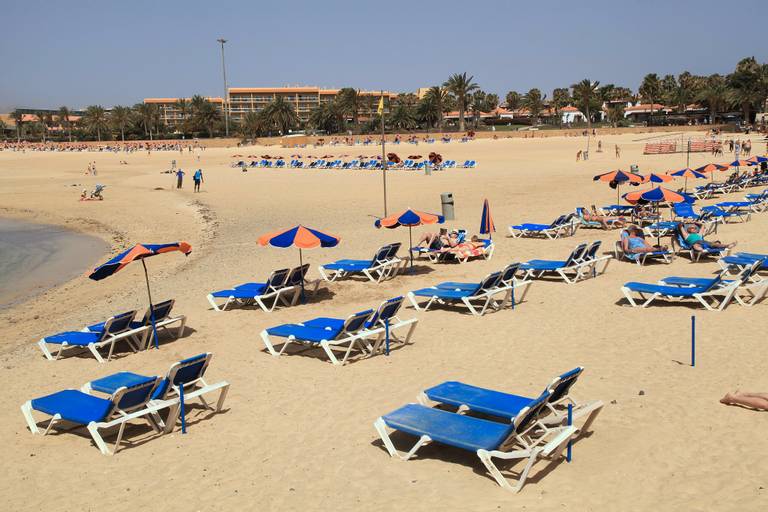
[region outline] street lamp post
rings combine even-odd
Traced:
[[[229,108],[228,93],[225,62],[224,45],[228,40],[221,38],[216,40],[221,46],[222,69],[223,73],[224,91],[224,104],[225,130],[225,134],[228,138],[229,134]]]

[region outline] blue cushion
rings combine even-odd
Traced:
[[[627,282],[624,286],[635,292],[650,293],[659,293],[663,295],[666,295],[682,297],[691,297],[695,294],[704,292],[708,290],[708,287],[698,286],[696,287],[684,288],[673,286],[667,286],[634,282]]]
[[[335,331],[340,331],[343,327],[346,321],[343,319],[324,317],[318,317],[301,323],[305,326],[314,328],[330,330]]]
[[[105,420],[112,408],[112,401],[96,397],[77,390],[64,390],[44,397],[33,399],[31,403],[33,409],[51,415],[59,414],[63,419],[85,425],[93,421],[97,422]]]
[[[453,381],[448,381],[426,390],[425,393],[430,400],[455,406],[466,405],[473,411],[508,419],[512,419],[525,407],[531,404],[536,399],[491,390]]]
[[[235,290],[246,291],[255,295],[260,295],[267,290],[267,285],[264,283],[244,283],[246,284],[239,285],[234,287]]]
[[[46,343],[59,344],[65,344],[80,346],[84,346],[101,341],[102,337],[102,332],[86,332],[68,331],[44,338]]]
[[[416,436],[427,435],[434,441],[470,451],[475,451],[479,449],[492,450],[497,449],[509,436],[513,431],[511,424],[494,422],[457,414],[414,404],[409,404],[381,417],[388,427]]]
[[[413,291],[412,293],[417,296],[428,297],[437,297],[443,299],[459,299],[472,296],[475,290],[452,290],[436,288],[426,288]],[[477,289],[476,285],[475,289]]]
[[[712,279],[710,278],[693,278],[672,276],[667,278],[662,279],[666,284],[678,286],[678,285],[700,287],[698,288],[708,287],[711,285]],[[733,282],[728,280],[724,280],[723,283],[728,283]]]
[[[562,260],[532,260],[525,263],[521,264],[520,269],[525,270],[554,270],[566,267],[566,261]]]
[[[154,381],[155,377],[148,377],[130,372],[119,372],[90,382],[91,387],[93,390],[109,394],[114,393],[119,387],[130,387],[150,381]]]
[[[297,340],[308,341],[318,343],[323,340],[332,340],[336,338],[341,330],[328,330],[320,328],[307,327],[294,324],[284,324],[267,329],[268,334],[283,337],[294,336]]]
[[[513,229],[522,230],[539,231],[548,229],[553,226],[546,224],[524,223],[526,224],[516,225],[511,226]]]
[[[243,299],[252,299],[256,296],[261,295],[261,291],[257,289],[243,288],[245,289],[238,289],[222,290],[214,292],[211,295],[215,297],[223,298],[227,298],[231,297]]]
[[[437,285],[436,284],[436,288],[451,290],[459,289],[460,290],[468,290],[473,291],[477,289],[478,285],[477,283],[455,282],[444,282]]]

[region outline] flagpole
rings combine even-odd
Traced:
[[[384,102],[383,89],[381,92],[380,114],[381,118],[381,133],[382,155],[383,196],[384,210],[384,217],[387,217],[387,185],[386,176],[388,165],[388,159],[386,158],[385,145],[385,133],[384,108]]]

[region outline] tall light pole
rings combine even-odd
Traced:
[[[225,134],[228,138],[229,134],[229,110],[228,91],[226,73],[225,58],[224,49],[224,45],[228,40],[221,38],[216,40],[221,44],[222,69],[223,73],[224,91],[224,104],[225,130]]]

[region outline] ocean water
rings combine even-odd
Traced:
[[[71,231],[60,227],[0,218],[0,309],[4,309],[32,297],[82,274],[101,261],[109,250],[108,245],[101,239]]]

